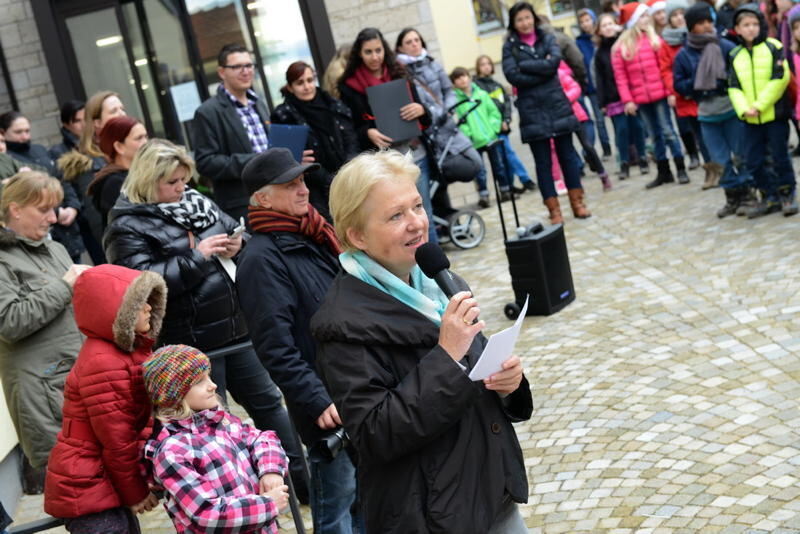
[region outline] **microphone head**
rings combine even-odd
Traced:
[[[416,249],[415,256],[416,262],[426,276],[433,279],[436,274],[444,270],[449,269],[450,263],[444,252],[437,243],[428,242]]]

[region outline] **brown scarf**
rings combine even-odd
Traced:
[[[264,233],[280,231],[297,233],[308,236],[317,243],[326,246],[337,256],[343,251],[333,228],[313,206],[309,204],[307,214],[301,217],[297,217],[274,211],[261,207],[249,206],[248,210],[249,224],[254,231]]]

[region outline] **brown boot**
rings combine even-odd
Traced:
[[[559,201],[557,196],[544,199],[544,205],[548,208],[549,212],[550,223],[554,225],[557,224],[563,224],[563,218],[560,207]]]
[[[573,213],[575,217],[583,219],[591,216],[591,213],[584,203],[584,191],[582,188],[568,189],[568,195]]]
[[[702,186],[702,190],[706,190],[715,187],[718,183],[721,176],[720,165],[714,162],[708,162],[703,165],[705,172],[705,178],[704,182]]]

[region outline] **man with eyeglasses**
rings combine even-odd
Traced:
[[[195,136],[195,156],[198,172],[212,180],[217,204],[236,221],[243,216],[247,221],[247,209],[249,198],[241,180],[242,170],[251,158],[269,148],[268,123],[269,114],[265,105],[252,89],[254,70],[252,56],[246,48],[237,44],[230,44],[223,47],[218,56],[217,72],[221,80],[216,95],[204,102],[195,112],[193,128]]]

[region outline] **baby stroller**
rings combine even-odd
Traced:
[[[465,119],[467,113],[455,124],[448,114],[444,114],[435,121],[434,131],[428,133],[434,152],[437,172],[431,173],[430,194],[433,210],[433,222],[436,226],[440,241],[444,243],[450,242],[459,248],[466,249],[477,247],[482,241],[485,235],[485,224],[481,216],[472,209],[453,209],[447,191],[448,184],[459,181],[472,182],[480,168],[481,161],[476,152],[473,156],[469,151],[474,151],[469,141],[457,128]],[[440,143],[446,139],[443,145]]]

